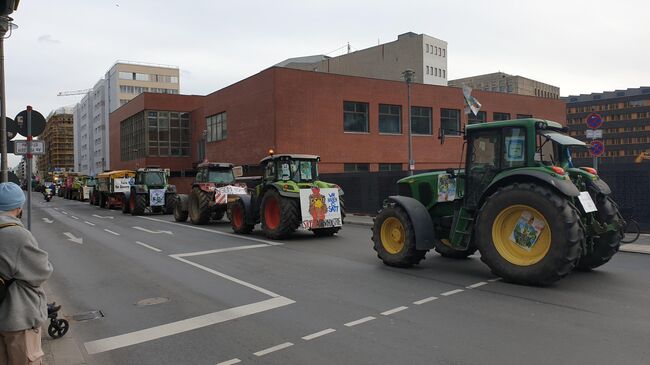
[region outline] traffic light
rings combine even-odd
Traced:
[[[20,0],[0,0],[0,15],[5,16],[9,15],[14,12],[13,11],[17,10],[19,3]]]

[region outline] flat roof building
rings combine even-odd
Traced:
[[[38,156],[36,163],[37,167],[37,172],[42,178],[47,176],[47,172],[53,171],[60,168],[64,171],[72,171],[74,167],[74,151],[73,128],[73,107],[62,107],[51,112],[47,117],[44,132],[38,137],[45,143],[45,154]]]
[[[511,75],[501,72],[473,76],[449,81],[449,86],[460,87],[467,85],[473,89],[478,90],[526,95],[547,98],[558,99],[560,96],[560,88],[552,85],[517,75]]]

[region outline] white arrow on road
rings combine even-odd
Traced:
[[[114,219],[114,217],[112,216],[102,216],[95,214],[92,215],[92,216],[103,219]]]
[[[149,233],[156,234],[164,233],[167,234],[172,235],[174,234],[170,231],[160,230],[155,231],[140,227],[136,227],[138,226],[132,228]]]
[[[46,218],[42,218],[44,222],[50,224],[54,222],[53,220]]]
[[[79,244],[83,244],[83,238],[81,237],[78,238],[73,235],[69,232],[64,232],[63,234],[68,237],[68,240]]]

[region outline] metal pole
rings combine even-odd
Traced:
[[[593,168],[597,170],[598,168],[598,157],[594,156],[593,159]]]
[[[31,202],[32,192],[32,143],[31,125],[32,113],[32,106],[27,106],[27,146],[28,150],[27,157],[27,166],[28,170],[27,175],[27,184],[28,188],[27,201],[28,208],[27,213],[27,224],[28,230],[31,230],[31,222],[32,206]]]
[[[410,78],[407,82],[407,108],[408,130],[408,163],[409,175],[412,176],[414,172],[413,171],[414,163],[413,159],[412,142],[412,131],[411,108],[411,95]]]
[[[5,87],[4,55],[4,37],[9,27],[9,18],[2,16],[4,17],[0,17],[0,97],[1,101],[0,106],[1,110],[0,117],[0,135],[1,167],[0,182],[8,182],[8,169],[7,146],[6,112]]]

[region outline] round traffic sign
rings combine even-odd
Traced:
[[[7,139],[8,141],[14,138],[17,134],[17,129],[18,131],[17,125],[14,120],[8,117],[6,117],[6,125]]]
[[[32,110],[31,115],[31,133],[33,137],[39,136],[43,132],[45,128],[45,119],[43,115],[36,110]],[[16,116],[15,121],[18,127],[18,133],[27,138],[27,110],[23,110]]]
[[[596,129],[600,127],[603,123],[602,117],[599,114],[595,113],[591,113],[586,117],[586,122],[589,128]]]
[[[603,154],[605,150],[605,147],[603,142],[598,140],[593,140],[590,145],[589,150],[592,156],[597,157]]]

